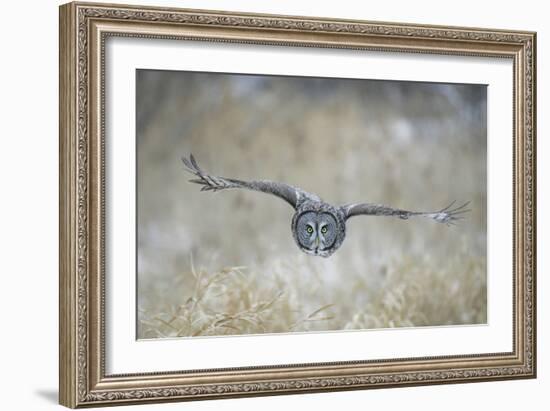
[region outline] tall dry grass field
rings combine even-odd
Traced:
[[[139,70],[137,74],[137,106],[138,338],[152,338],[470,324],[486,323],[486,90],[484,86],[357,80],[258,76]],[[267,179],[290,183],[317,194],[330,203],[375,202],[413,210],[437,210],[454,200],[471,202],[471,212],[458,226],[450,227],[423,219],[402,220],[385,217],[357,217],[348,221],[346,241],[329,259],[302,254],[292,239],[290,224],[293,211],[286,203],[272,196],[243,190],[201,193],[198,186],[190,183],[179,158],[191,152],[210,174],[243,179]]]

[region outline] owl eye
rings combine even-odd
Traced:
[[[307,226],[307,227],[306,229],[307,233],[312,234],[313,232],[313,228],[311,226]]]
[[[329,227],[326,226],[322,227],[321,232],[322,234],[326,234],[328,230],[328,228]]]

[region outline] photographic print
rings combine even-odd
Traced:
[[[485,85],[332,78],[298,77],[137,69],[136,76],[137,325],[138,339],[355,330],[406,327],[473,325],[487,323],[486,228],[487,168],[487,93]]]

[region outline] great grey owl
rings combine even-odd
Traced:
[[[294,239],[299,248],[306,253],[317,256],[328,257],[334,253],[341,245],[345,238],[346,232],[346,221],[351,217],[361,215],[386,216],[394,216],[405,220],[411,217],[426,217],[448,225],[454,225],[455,221],[462,219],[462,214],[468,212],[468,202],[453,208],[454,202],[446,207],[434,212],[425,212],[411,211],[375,204],[363,203],[334,206],[323,201],[320,197],[288,184],[269,181],[265,180],[245,181],[230,178],[208,175],[199,167],[192,153],[189,158],[182,158],[185,168],[197,178],[188,181],[204,186],[200,191],[216,191],[235,188],[242,188],[272,194],[284,200],[294,208],[295,212],[292,218],[291,226]]]

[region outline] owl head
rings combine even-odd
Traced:
[[[345,234],[345,218],[339,210],[325,203],[313,202],[307,202],[298,208],[292,220],[292,226],[293,236],[299,248],[306,253],[317,256],[328,257],[338,249],[344,240]]]

